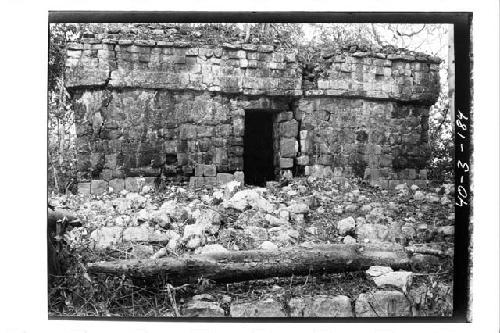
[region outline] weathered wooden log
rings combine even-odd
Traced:
[[[47,259],[49,279],[55,275],[62,275],[63,271],[63,266],[59,256],[61,238],[68,226],[80,226],[81,224],[79,220],[75,217],[71,211],[60,209],[53,209],[49,207],[47,214]]]
[[[379,246],[372,245],[362,246],[355,244],[332,244],[312,248],[294,247],[270,251],[262,250],[257,250],[222,252],[199,255],[187,255],[155,259],[134,259],[92,263],[88,264],[88,272],[93,273],[102,273],[114,275],[120,275],[124,274],[133,278],[151,278],[157,276],[163,276],[173,283],[192,283],[202,278],[223,282],[233,282],[283,276],[343,272],[364,270],[375,265],[390,266],[394,269],[409,269],[411,261],[403,247],[395,245]]]
[[[55,208],[55,209],[48,208],[47,213],[47,229],[48,227],[47,233],[55,235],[57,232],[57,221],[64,221],[64,225],[60,225],[65,229],[68,226],[80,226],[81,224],[75,215],[71,211],[64,209]]]

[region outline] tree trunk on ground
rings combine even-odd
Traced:
[[[374,265],[390,266],[394,269],[408,269],[411,265],[411,259],[401,246],[393,245],[380,246],[372,245],[368,246],[338,244],[315,247],[311,249],[299,247],[294,247],[271,251],[257,250],[211,253],[203,255],[187,255],[158,259],[134,259],[92,263],[87,266],[90,273],[102,273],[116,275],[124,274],[134,278],[153,278],[157,276],[166,276],[171,283],[192,283],[202,278],[223,282],[232,282],[282,276],[299,275],[306,275],[312,273],[334,273],[365,270]]]

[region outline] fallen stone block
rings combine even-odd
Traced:
[[[224,311],[217,302],[206,301],[196,299],[189,301],[185,308],[184,307],[183,316],[188,317],[224,317]]]
[[[91,233],[90,238],[93,243],[93,247],[97,249],[103,249],[115,244],[121,242],[122,238],[122,234],[123,228],[119,227],[103,227],[95,230]]]
[[[375,224],[365,223],[360,225],[356,228],[356,232],[359,242],[363,242],[367,241],[372,242],[383,242],[389,240],[389,230],[388,226],[380,224]]]
[[[355,229],[355,222],[354,218],[350,216],[350,217],[344,219],[337,222],[337,227],[339,234],[343,236],[352,231]]]
[[[149,239],[149,235],[150,231],[146,228],[142,227],[130,227],[123,230],[123,241],[128,242],[147,242]]]
[[[412,272],[404,271],[397,271],[395,272],[389,272],[382,274],[378,276],[372,277],[373,280],[378,287],[389,286],[393,286],[398,288],[404,291],[411,285],[412,281]]]
[[[410,303],[404,294],[398,291],[376,291],[378,292],[370,293],[360,294],[355,303],[355,311],[356,317],[393,317],[412,316]]]
[[[346,296],[341,295],[335,296],[318,295],[313,297],[296,298],[292,298],[289,303],[290,313],[290,317],[353,317],[353,314],[350,299]]]
[[[231,304],[230,311],[231,317],[286,317],[286,315],[282,308],[282,305],[278,302],[271,298],[262,301],[252,302],[248,302],[236,304]]]

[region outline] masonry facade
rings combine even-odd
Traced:
[[[429,107],[436,102],[439,92],[439,59],[419,53],[390,49],[369,49],[351,46],[333,54],[323,55],[321,63],[312,68],[298,62],[296,50],[286,50],[273,45],[247,44],[238,42],[211,44],[201,38],[195,41],[181,40],[157,29],[146,34],[111,32],[84,35],[79,42],[68,44],[66,71],[66,87],[71,92],[77,129],[78,173],[81,192],[99,193],[109,188],[137,190],[141,182],[151,182],[160,175],[187,177],[192,186],[215,185],[237,178],[256,185],[284,176],[311,175],[317,177],[333,177],[341,181],[346,177],[359,176],[385,188],[404,181],[423,185],[427,178],[426,166],[429,158],[428,135]],[[270,155],[261,161],[259,152]],[[257,177],[267,171],[263,179]]]

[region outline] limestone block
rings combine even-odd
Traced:
[[[269,64],[269,68],[271,69],[280,70],[284,70],[286,67],[285,63],[271,62]]]
[[[79,43],[72,42],[67,44],[67,49],[70,50],[83,50],[83,44]]]
[[[317,82],[318,89],[329,89],[330,87],[330,81],[328,80],[319,79]]]
[[[398,288],[404,291],[406,291],[408,287],[412,284],[412,280],[413,274],[412,272],[406,271],[401,270],[401,271],[392,272],[388,272],[384,274],[378,276],[372,277],[373,280],[378,287],[393,286]]]
[[[341,295],[337,296],[318,295],[313,297],[309,296],[292,298],[289,303],[290,313],[291,317],[353,317],[353,314],[350,299],[346,296]]]
[[[292,137],[294,138],[298,136],[298,122],[293,119],[288,121],[280,123],[280,135],[283,137]]]
[[[244,184],[244,172],[240,171],[236,171],[235,173],[234,171],[234,180],[235,180],[241,183],[242,184]]]
[[[243,136],[244,134],[244,119],[241,117],[234,117],[233,120],[232,125],[233,123],[233,134],[236,136]]]
[[[270,298],[262,301],[250,302],[231,304],[230,309],[231,317],[286,317],[286,315],[282,308],[282,305],[277,301]]]
[[[247,59],[257,61],[259,60],[259,53],[257,52],[247,52]]]
[[[276,122],[283,122],[288,121],[293,119],[293,112],[289,111],[290,112],[280,112],[276,117]]]
[[[280,168],[284,169],[288,168],[292,168],[293,166],[293,158],[280,158]]]
[[[196,131],[196,136],[199,138],[208,138],[213,137],[214,133],[214,127],[210,126],[197,126]]]
[[[337,227],[339,234],[343,236],[349,233],[355,229],[355,221],[353,217],[350,216],[337,222]]]
[[[295,139],[291,138],[281,138],[280,141],[280,156],[283,157],[295,157],[296,153],[296,145],[297,141]]]
[[[194,168],[195,172],[195,177],[201,177],[203,176],[204,168],[205,166],[202,164],[196,164]]]
[[[187,165],[188,161],[188,155],[186,153],[182,153],[178,152],[177,155],[177,164],[178,166],[182,166]]]
[[[204,178],[202,177],[190,177],[189,186],[191,188],[198,188],[203,186],[204,184]]]
[[[188,124],[182,124],[179,129],[179,138],[182,139],[192,139],[196,138],[197,132],[197,127],[196,125]]]
[[[78,193],[81,194],[86,195],[90,195],[91,193],[91,183],[89,182],[84,182],[82,183],[78,183]]]
[[[211,176],[207,177],[204,177],[204,185],[209,186],[216,186],[217,184],[217,180],[216,176]]]
[[[113,170],[107,169],[103,169],[100,174],[100,178],[106,181],[109,181],[113,176]]]
[[[128,242],[147,242],[149,238],[149,233],[151,232],[147,229],[149,228],[139,227],[130,227],[123,230],[123,236],[122,234],[123,241]]]
[[[70,58],[80,58],[82,54],[82,51],[80,50],[68,50],[67,52],[67,56]]]
[[[214,165],[204,165],[203,168],[203,176],[208,177],[215,177],[216,175],[216,166]]]
[[[214,163],[219,166],[223,164],[227,164],[228,158],[228,151],[226,150],[228,149],[216,147],[218,148],[215,148],[215,154],[213,160]]]
[[[104,227],[95,230],[91,233],[90,238],[94,248],[103,249],[115,244],[121,242],[122,238],[122,231],[123,231],[122,227]]]
[[[91,190],[91,194],[94,195],[100,195],[106,193],[108,190],[108,182],[104,180],[93,180],[92,179],[90,188]]]
[[[229,167],[233,170],[242,170],[244,166],[244,162],[243,157],[239,156],[233,156],[229,158]]]
[[[183,314],[186,317],[224,317],[224,311],[217,302],[207,301],[195,299],[193,296],[193,300],[189,301],[184,309]]]
[[[357,226],[356,231],[357,237],[360,242],[366,240],[373,243],[388,241],[390,240],[390,235],[388,226],[386,225],[374,223],[366,223],[361,225]]]
[[[296,53],[288,53],[286,54],[285,55],[285,61],[289,63],[295,63],[296,61]]]
[[[230,124],[220,124],[215,127],[215,135],[218,137],[227,137],[231,134],[232,128]]]
[[[325,166],[316,164],[308,168],[306,165],[307,171],[308,172],[310,176],[318,178],[324,178],[333,177],[333,172],[331,166]]]
[[[343,169],[340,167],[334,167],[333,172],[333,176],[336,177],[341,177],[343,172]]]
[[[141,177],[129,177],[125,178],[125,189],[130,192],[138,192],[140,191],[142,186],[141,185],[139,179]]]
[[[374,293],[370,293],[360,294],[355,303],[355,309],[356,317],[388,317],[411,316],[411,306],[407,298],[402,292],[396,291],[378,291]]]
[[[216,180],[216,182],[218,186],[223,185],[233,180],[234,179],[234,175],[229,173],[217,173]]]
[[[109,188],[114,190],[113,191],[113,192],[118,193],[124,189],[125,189],[125,181],[126,180],[117,178],[115,179],[111,179],[109,182]]]
[[[258,60],[247,60],[247,68],[257,68],[259,63]]]
[[[333,161],[333,156],[329,154],[327,154],[319,156],[318,160],[318,164],[328,166],[328,165],[332,165]]]
[[[257,51],[258,47],[258,45],[252,44],[242,44],[241,46],[243,50],[250,51]]]
[[[245,149],[241,146],[230,146],[228,150],[228,152],[230,155],[231,156],[243,156],[244,150]]]
[[[259,45],[258,47],[258,51],[264,53],[269,53],[274,51],[274,46],[272,45]]]
[[[249,61],[246,59],[240,59],[240,67],[243,68],[247,68],[249,64]]]
[[[303,166],[308,165],[309,163],[309,156],[307,155],[302,155],[298,157],[297,158],[297,164]]]

